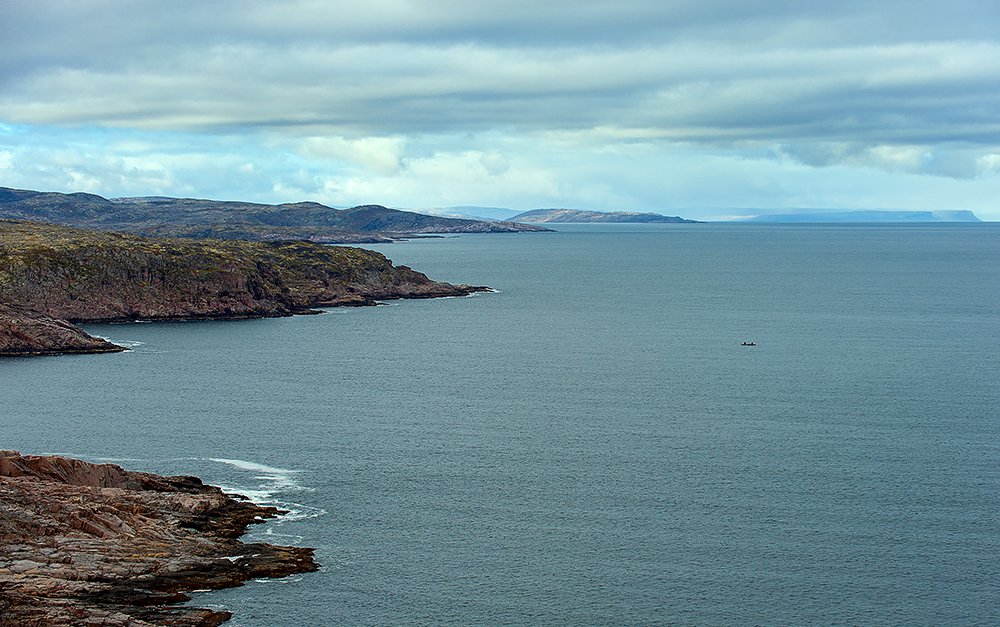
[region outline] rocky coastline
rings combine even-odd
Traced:
[[[21,455],[15,451],[0,450],[0,627],[103,625],[114,627],[141,627],[165,625],[192,627],[215,627],[232,617],[229,612],[175,605],[190,600],[186,592],[237,586],[252,578],[277,577],[317,570],[312,549],[259,543],[245,544],[238,539],[250,525],[278,515],[280,511],[234,498],[194,477],[168,477],[127,471],[113,464],[94,464],[64,457]]]
[[[0,220],[0,341],[0,355],[64,352],[105,352],[113,349],[66,323],[127,321],[274,317],[316,312],[316,308],[375,305],[381,300],[464,296],[490,288],[437,282],[405,266],[395,266],[382,254],[363,249],[292,240],[269,242],[151,238],[32,222]]]

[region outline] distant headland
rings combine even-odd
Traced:
[[[698,221],[686,219],[676,216],[669,216],[653,213],[640,213],[617,211],[609,212],[589,211],[570,209],[538,209],[518,214],[510,219],[516,222],[541,223],[697,223]]]
[[[797,223],[860,223],[883,222],[889,223],[916,222],[956,222],[977,223],[982,221],[969,210],[912,211],[904,210],[811,210],[803,209],[782,213],[747,215],[730,219],[736,222]],[[744,210],[748,213],[753,210]]]

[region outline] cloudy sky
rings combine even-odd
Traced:
[[[984,0],[849,0],[840,2],[797,0],[547,0],[444,0],[292,1],[0,0],[0,186],[118,196],[160,195],[273,202],[315,200],[339,207],[368,203],[407,208],[467,206],[647,211],[704,219],[799,208],[971,210],[984,219],[1000,220],[1000,7]]]

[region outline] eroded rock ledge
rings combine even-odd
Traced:
[[[279,510],[235,499],[193,477],[167,477],[127,471],[113,464],[93,464],[63,457],[23,456],[14,451],[0,450],[0,626],[99,625],[131,627],[162,625],[201,627],[217,626],[230,618],[230,613],[173,605],[188,600],[187,591],[238,586],[251,578],[276,577],[316,570],[312,549],[256,543],[247,545],[238,540],[249,525],[280,514]]]
[[[103,339],[93,337],[71,323],[17,304],[0,302],[0,356],[25,355],[41,355],[63,353],[78,353],[82,354],[114,352],[123,351],[127,349]]]

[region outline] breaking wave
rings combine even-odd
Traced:
[[[207,458],[207,461],[228,465],[238,471],[232,483],[220,485],[224,492],[241,495],[257,504],[274,506],[286,512],[274,520],[279,526],[282,522],[308,519],[324,515],[325,510],[285,499],[287,494],[298,492],[312,492],[314,489],[299,484],[297,477],[301,471],[274,467],[245,460],[218,458]],[[263,535],[276,536],[301,540],[301,536],[290,536],[278,533],[270,526]]]

